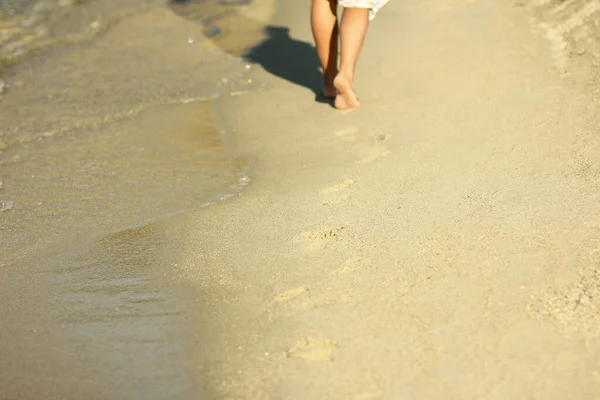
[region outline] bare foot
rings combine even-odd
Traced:
[[[359,107],[360,105],[354,91],[351,83],[345,77],[340,74],[338,74],[334,80],[334,85],[338,92],[335,98],[335,108],[340,110],[349,109],[354,109]]]

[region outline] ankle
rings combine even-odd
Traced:
[[[332,84],[333,81],[338,74],[338,71],[336,70],[334,71],[326,71],[324,75],[324,80],[325,84]]]
[[[345,68],[343,67],[339,69],[338,76],[340,76],[346,79],[347,80],[352,81],[353,79],[354,72],[353,69]]]

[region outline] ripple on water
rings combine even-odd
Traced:
[[[158,7],[126,17],[115,24],[104,34],[92,41],[54,47],[47,51],[31,56],[10,69],[7,74],[11,88],[3,97],[3,111],[0,115],[0,132],[4,132],[3,139],[8,145],[26,142],[42,137],[79,128],[92,127],[133,115],[141,110],[160,104],[182,102],[191,99],[207,99],[215,97],[222,89],[222,79],[226,78],[232,82],[240,82],[246,72],[244,65],[215,52],[215,44],[203,38],[202,27],[196,23],[180,18],[167,8]]]
[[[14,232],[32,227],[38,232],[97,228],[112,230],[141,224],[188,209],[205,205],[230,197],[246,184],[248,160],[232,155],[213,115],[212,104],[200,100],[213,98],[224,92],[237,94],[260,87],[247,76],[251,68],[241,59],[230,55],[203,36],[203,26],[196,21],[179,16],[170,9],[153,1],[116,3],[111,0],[64,6],[49,0],[37,3],[34,12],[22,17],[47,13],[43,20],[55,37],[85,30],[85,26],[51,23],[70,8],[74,15],[85,14],[87,19],[110,21],[108,28],[91,40],[64,41],[44,51],[31,55],[8,70],[11,88],[2,99],[3,111],[0,116],[0,167],[11,188],[5,193],[15,205],[10,219],[5,217],[0,232]]]
[[[55,236],[63,232],[112,231],[143,224],[188,210],[193,210],[236,194],[249,183],[248,171],[250,159],[232,154],[227,137],[218,126],[211,102],[194,102],[189,104],[162,106],[142,113],[135,118],[38,142],[23,145],[8,152],[0,165],[6,180],[11,183],[2,192],[16,204],[11,216],[7,214],[0,231],[11,232],[51,232]]]
[[[1,269],[3,280],[10,282],[0,293],[0,312],[4,320],[11,323],[0,326],[0,383],[7,398],[94,398],[117,399],[123,398],[172,399],[207,398],[202,392],[202,377],[198,375],[196,366],[202,351],[202,344],[196,336],[194,321],[187,309],[185,294],[176,288],[164,267],[166,260],[161,252],[164,235],[156,225],[110,234],[99,240],[71,241],[69,253],[56,252],[37,257],[35,270],[29,263],[12,265]]]

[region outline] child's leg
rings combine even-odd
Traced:
[[[336,90],[333,84],[334,79],[338,72],[337,64],[338,48],[337,4],[337,0],[312,0],[311,25],[317,48],[317,52],[324,71],[324,95],[328,97],[332,97],[336,96]]]
[[[341,61],[339,73],[334,81],[335,86],[339,93],[336,97],[335,107],[340,109],[355,108],[360,105],[354,92],[353,80],[355,68],[366,34],[369,23],[369,8],[345,8],[344,11],[341,24]]]

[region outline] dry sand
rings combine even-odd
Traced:
[[[239,152],[257,157],[254,183],[241,196],[166,225],[170,240],[169,261],[178,267],[176,275],[204,300],[198,302],[199,340],[204,349],[198,373],[208,378],[213,397],[227,399],[597,399],[600,394],[600,166],[599,105],[588,69],[569,74],[580,60],[558,51],[543,33],[544,23],[560,27],[562,19],[539,19],[544,12],[554,12],[546,1],[524,7],[498,0],[408,2],[391,1],[373,22],[359,67],[356,85],[363,106],[357,111],[339,112],[313,99],[318,78],[308,21],[309,1],[280,7],[272,26],[289,27],[289,41],[284,30],[271,28],[278,40],[267,44],[280,58],[256,56],[268,72],[256,71],[253,78],[265,80],[271,85],[264,91],[225,100]],[[584,5],[570,1],[559,7]]]

